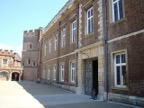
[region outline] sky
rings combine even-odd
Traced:
[[[6,50],[4,49],[11,50],[12,50],[20,54],[21,55],[22,48],[23,44],[23,31],[28,30],[34,29],[38,29],[40,27],[46,27],[46,26],[58,12],[66,3],[69,0],[0,0],[0,49]]]

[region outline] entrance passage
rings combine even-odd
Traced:
[[[12,75],[12,81],[19,81],[19,73],[15,72],[13,72]]]
[[[93,94],[96,95],[98,94],[98,60],[86,60],[85,63],[85,94],[90,95],[92,96]]]

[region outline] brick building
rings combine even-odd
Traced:
[[[108,77],[107,77],[109,82],[108,95],[109,100],[117,101],[127,103],[138,105],[142,105],[144,106],[144,76],[144,65],[143,67],[144,61],[144,20],[143,22],[144,16],[144,0],[109,0],[107,3],[107,22],[108,20],[107,27],[107,35],[106,33],[108,40]]]
[[[25,79],[35,80],[39,77],[42,81],[79,93],[83,93],[88,95],[92,95],[94,91],[99,99],[109,100],[123,102],[143,106],[144,82],[144,72],[143,63],[144,55],[143,57],[144,49],[144,22],[141,20],[144,19],[144,0],[69,0],[59,12],[55,16],[40,34],[36,35],[35,39],[29,39],[31,35],[25,36],[24,32],[24,45],[29,46],[29,44],[34,42],[36,47],[35,52],[38,53],[34,56],[30,56],[31,50],[26,50],[26,47],[24,47],[23,55],[23,59],[27,64],[26,60],[34,58],[37,63],[36,69],[35,71],[33,66],[32,71],[24,71]],[[24,70],[30,67],[25,66],[24,65]],[[29,74],[34,73],[36,74]],[[36,76],[33,78],[31,77]]]
[[[14,54],[12,50],[8,51],[9,50],[4,50],[0,49],[0,80],[7,81],[20,81],[22,76],[21,60],[20,56],[16,53],[15,52]]]

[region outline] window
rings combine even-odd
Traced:
[[[126,87],[127,84],[126,79],[127,79],[126,72],[126,57],[125,53],[117,53],[119,54],[115,54],[114,57],[114,67],[115,81],[115,86],[120,87]]]
[[[61,71],[60,76],[60,81],[64,81],[64,64],[62,64],[60,68],[60,73]]]
[[[77,30],[76,27],[76,20],[72,22],[72,34],[71,41],[72,43],[76,41]]]
[[[49,53],[51,53],[51,52],[52,48],[51,50],[52,46],[51,39],[49,41]]]
[[[117,21],[123,18],[123,7],[122,0],[112,0],[112,10],[113,18],[113,22]]]
[[[46,57],[47,51],[47,43],[45,43],[45,50],[44,48],[45,55]]]
[[[62,31],[62,38],[61,45],[63,48],[66,44],[65,40],[66,34],[66,29],[65,27]]]
[[[33,66],[35,67],[36,66],[36,62],[33,62]]]
[[[30,59],[28,59],[27,64],[30,65],[31,63]]]
[[[32,50],[32,44],[29,45],[29,50]]]
[[[48,68],[47,79],[50,80],[50,68]]]
[[[8,77],[8,73],[6,72],[0,72],[0,78]]]
[[[93,7],[91,7],[91,8],[87,10],[87,32],[85,33],[89,34],[92,33],[94,29],[93,20]]]
[[[14,62],[14,66],[17,66],[17,63],[15,59]]]
[[[46,72],[44,67],[43,66],[43,71],[42,78],[45,79],[45,72]]]
[[[53,79],[56,80],[56,77],[57,69],[56,65],[54,65],[53,70]]]
[[[7,59],[3,59],[3,66],[7,66],[8,64],[8,60]]]
[[[57,50],[58,46],[58,36],[56,34],[55,39],[55,50]]]
[[[70,76],[70,80],[71,82],[75,82],[75,63],[73,62],[71,62],[70,67],[70,73],[71,71]]]

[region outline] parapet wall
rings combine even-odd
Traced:
[[[42,32],[43,30],[43,28],[41,27],[38,29],[32,30],[26,31],[28,30],[24,31],[24,36],[38,36],[41,30]]]
[[[4,50],[0,49],[0,55],[13,55],[13,53],[14,55],[13,50]]]

